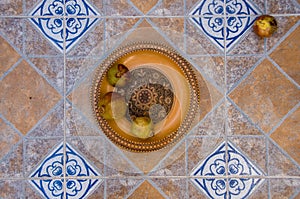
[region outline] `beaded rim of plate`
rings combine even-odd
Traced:
[[[93,111],[94,117],[105,135],[114,143],[124,149],[134,152],[147,152],[156,151],[164,148],[179,141],[181,137],[187,133],[190,129],[195,119],[198,109],[198,105],[200,101],[200,90],[198,85],[197,78],[192,68],[191,64],[178,53],[174,50],[162,44],[155,43],[149,42],[141,42],[129,44],[116,50],[106,59],[102,62],[96,71],[96,75],[93,82],[91,92],[91,100]],[[190,96],[191,101],[189,105],[188,111],[185,118],[176,131],[170,132],[170,134],[162,139],[154,141],[148,142],[142,140],[140,141],[130,140],[122,136],[117,132],[113,130],[106,120],[100,116],[100,112],[98,109],[97,103],[100,96],[100,89],[102,81],[111,65],[124,56],[134,52],[141,51],[147,51],[145,50],[156,52],[162,54],[170,59],[177,64],[183,73],[187,81],[191,91]]]

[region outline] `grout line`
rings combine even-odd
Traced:
[[[15,132],[16,133],[22,138],[24,135],[21,133],[23,132],[21,132],[15,127],[13,123],[12,123],[7,119],[0,113],[0,117],[4,122],[5,124],[12,128]]]
[[[229,100],[235,107],[244,117],[248,118],[249,123],[256,127],[263,135],[265,135],[267,141],[272,142],[284,156],[288,159],[293,163],[294,163],[295,166],[300,169],[300,167],[298,163],[284,150],[274,141],[270,138],[268,134],[263,131],[257,124],[253,123],[253,122],[249,116],[240,109],[240,107],[239,107],[229,98],[228,98]],[[268,167],[266,168],[269,168],[269,164]],[[266,148],[269,149],[269,147]],[[267,146],[269,146],[268,144]],[[269,173],[268,174],[269,176]]]
[[[158,0],[157,2],[145,15],[147,18],[152,15],[148,15],[148,13],[152,13],[153,11],[157,9],[157,6],[158,8],[161,4],[163,0]]]
[[[267,58],[280,72],[293,84],[299,89],[300,89],[300,85],[285,72],[275,61],[268,56]]]
[[[150,180],[146,180],[162,195],[165,199],[169,199],[168,195],[166,195],[166,193],[162,190],[161,189],[157,184],[152,181],[156,178],[154,178]]]
[[[269,133],[268,131],[269,136],[273,135],[271,134],[274,133],[276,129],[280,127],[283,122],[297,110],[300,106],[300,102],[297,102],[299,103],[295,105],[287,114],[283,116],[280,120],[270,131]]]
[[[280,37],[280,38],[272,48],[268,51],[267,52],[268,56],[269,55],[276,49],[277,49],[278,46],[292,33],[300,24],[300,20],[297,20],[299,21],[295,23],[284,35]]]
[[[268,6],[267,1],[269,0],[264,0],[264,14],[267,14],[268,8],[267,10]]]
[[[234,107],[235,108],[239,111],[241,115],[245,117],[251,125],[252,125],[259,130],[260,133],[265,136],[268,137],[268,135],[257,125],[259,124],[254,123],[250,117],[234,102],[230,97],[227,98],[228,100]]]
[[[67,95],[69,95],[71,93],[92,73],[100,64],[104,60],[123,43],[128,36],[138,27],[143,20],[142,18],[137,22],[136,23],[133,27],[124,34],[123,34],[121,39],[117,40],[117,41],[114,45],[110,50],[106,50],[106,47],[104,50],[105,54],[101,56],[101,59],[92,67],[76,82],[74,83],[76,84],[67,91]],[[103,43],[108,43],[108,39],[105,38],[105,41],[107,41]],[[104,46],[107,47],[107,45]]]
[[[31,137],[30,134],[40,125],[53,113],[54,113],[57,108],[62,104],[63,99],[59,100],[52,108],[51,107],[49,111],[48,109],[48,112],[40,119],[39,120],[26,134],[25,138],[26,136],[26,138]]]
[[[71,16],[74,18],[91,18],[89,19],[96,18],[100,19],[127,18],[142,18],[146,16],[148,18],[185,18],[202,17],[206,17],[206,15],[159,15],[146,15],[142,14],[144,15],[131,16],[113,15],[109,15],[111,16],[105,15],[85,16],[84,17],[78,16]],[[5,18],[63,18],[60,16],[46,16],[38,15],[34,16],[28,15],[2,15],[1,14],[0,19]],[[271,15],[275,17],[281,17],[296,16],[300,16],[300,13],[282,13],[284,14],[276,13],[272,13]],[[242,14],[240,15],[232,14],[228,14],[227,17],[256,17],[261,15],[259,14],[254,14],[246,15]],[[152,12],[154,9],[155,5],[148,13]],[[156,8],[158,4],[156,4]],[[217,17],[218,15],[214,16]]]
[[[222,175],[214,176],[129,176],[123,175],[125,176],[114,175],[110,175],[112,176],[92,176],[88,177],[88,179],[97,179],[106,180],[104,179],[113,180],[122,180],[126,179],[141,180],[164,179],[215,179],[222,179],[226,178],[226,176],[221,176]],[[300,180],[300,176],[288,176],[274,175],[270,176],[250,175],[229,175],[231,176],[227,176],[229,178],[241,178],[262,179],[283,179]],[[0,180],[45,180],[62,179],[61,177],[0,177]],[[87,179],[87,177],[87,176],[68,177],[67,175],[66,179]]]
[[[139,9],[134,5],[136,4],[133,4],[131,0],[127,0],[127,2],[136,12],[142,16],[145,16],[145,14]]]
[[[17,67],[18,64],[17,63],[19,63],[24,60],[30,65],[32,69],[33,69],[52,87],[61,95],[62,95],[61,91],[55,86],[57,85],[52,84],[52,83],[43,72],[41,72],[39,68],[38,68],[30,61],[28,56],[27,56],[21,51],[19,50],[23,50],[18,48],[12,43],[11,43],[9,39],[7,39],[0,31],[0,36],[4,38],[14,49],[19,55],[21,57],[18,61],[18,62],[14,64],[13,67],[12,67],[7,71],[6,72],[0,79],[0,81],[8,75],[13,69]]]
[[[297,161],[294,160],[286,151],[281,148],[282,147],[278,145],[274,140],[269,137],[267,137],[272,144],[275,145],[282,154],[286,158],[291,161],[294,165],[296,167],[300,170],[300,166]]]
[[[104,141],[103,143],[105,147],[104,150],[104,156],[103,163],[104,165],[103,168],[104,166],[103,171],[103,175],[106,176],[107,176],[107,168],[106,164],[107,154],[107,142],[104,137],[103,139],[102,137],[102,141]],[[104,183],[104,198],[107,198],[107,190],[108,186],[106,178],[104,181],[105,185]]]
[[[188,160],[188,156],[189,158],[188,154],[188,150],[189,146],[188,145],[188,139],[189,139],[186,135],[183,139],[185,140],[185,175],[188,176],[189,176],[190,170],[189,172],[188,165],[189,167]]]
[[[298,199],[295,197],[297,197],[299,193],[300,195],[300,189],[299,189],[297,190],[296,190],[294,194],[289,198],[294,199]]]
[[[227,96],[229,96],[243,81],[247,79],[250,75],[263,61],[266,57],[265,56],[261,56],[263,57],[259,58],[257,62],[249,69],[248,70],[237,82],[233,84],[227,93]]]
[[[228,100],[226,96],[228,88],[227,83],[227,64],[228,66],[227,57],[227,51],[226,38],[227,40],[226,36],[224,36],[223,47],[224,45],[224,86],[224,111],[224,119],[225,125],[224,123],[225,139],[225,164],[226,190],[226,198],[229,199],[230,195],[229,190],[229,183],[228,179],[229,173],[228,168],[229,170],[228,161],[229,158],[228,145],[229,140],[228,137],[229,128],[228,123],[228,115],[229,103],[227,102]],[[224,22],[223,31],[223,35],[226,35],[225,33],[227,29],[227,19],[228,17],[227,12],[224,12],[223,17]],[[225,11],[226,7],[226,1],[224,1],[223,4],[223,8]],[[245,33],[242,39],[247,35]],[[239,44],[240,42],[236,43]],[[235,44],[233,47],[236,46]],[[248,33],[249,35],[249,30]]]
[[[203,69],[191,59],[187,56],[189,55],[185,55],[185,59],[187,59],[189,63],[191,63],[196,70],[201,74],[201,76],[213,86],[215,87],[215,89],[221,93],[225,92],[224,91],[223,88],[222,88],[218,85],[217,85],[216,81],[215,81],[207,75]]]
[[[188,142],[188,137],[186,137],[188,136],[184,137],[185,141],[185,175],[188,176],[189,176],[190,170],[189,172],[188,165],[189,165],[188,162],[188,147],[189,149]],[[188,198],[189,198],[189,188],[188,181],[186,178],[185,185],[186,193],[185,197]]]
[[[267,163],[266,167],[267,165],[266,169],[267,175],[268,177],[270,173],[269,163],[270,161],[269,154],[269,143],[268,139],[265,139],[266,147],[266,165]],[[270,180],[268,180],[268,192],[269,198],[271,194],[270,189]]]
[[[142,181],[136,184],[123,198],[125,199],[129,198],[132,194],[133,192],[134,194],[134,191],[138,189],[141,185],[144,181],[145,183],[145,180],[142,180]]]
[[[27,32],[27,27],[26,22],[23,22],[21,28],[22,26],[22,33],[25,33],[23,34],[22,35],[22,48],[24,48],[19,50],[23,53],[21,54],[24,54],[25,56],[26,52],[26,48],[27,44],[26,46],[25,32]]]
[[[66,137],[67,127],[66,120],[67,112],[66,108],[67,104],[66,97],[66,73],[67,68],[66,67],[66,17],[64,14],[63,19],[63,101],[64,99],[63,108],[63,133],[64,137],[63,138],[63,189],[64,191],[63,196],[65,199],[67,198],[66,181],[66,176],[67,178],[66,171],[67,156],[66,151]],[[63,13],[65,13],[66,7],[65,0],[63,0]]]
[[[5,72],[4,73],[0,78],[0,82],[1,81],[11,72],[24,60],[21,56],[16,63],[15,63]]]

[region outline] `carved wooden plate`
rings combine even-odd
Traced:
[[[200,92],[198,82],[191,65],[185,59],[172,49],[163,45],[150,43],[134,43],[121,48],[112,53],[98,68],[91,93],[93,110],[96,119],[100,127],[106,136],[113,142],[119,146],[128,150],[136,152],[148,152],[158,150],[178,141],[183,135],[189,131],[198,113],[198,109]],[[101,107],[99,107],[99,101],[108,92],[117,93],[125,99],[126,105],[126,114],[122,118],[114,119],[104,119],[101,114]],[[129,69],[130,77],[130,81],[123,87],[112,86],[108,81],[107,72],[114,64],[123,64]],[[135,135],[131,132],[132,120],[137,117],[144,117],[144,116],[152,118],[153,126],[151,134],[148,138],[143,139]]]

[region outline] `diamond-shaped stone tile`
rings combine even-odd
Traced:
[[[0,37],[0,77],[11,67],[15,64],[20,57],[20,56],[10,45],[4,38]]]
[[[47,83],[34,69],[30,67],[28,63],[23,60],[19,65],[2,80],[0,86],[0,111],[3,116],[8,120],[19,130],[25,135],[58,101],[60,97],[56,90]]]
[[[56,46],[59,51],[63,52],[64,42],[65,41],[66,51],[69,51],[90,28],[98,21],[98,18],[87,18],[90,17],[95,17],[100,15],[96,9],[89,3],[85,0],[66,0],[64,6],[64,0],[43,0],[33,9],[29,15],[35,17],[43,16],[43,18],[31,18],[30,20],[51,43]],[[65,24],[65,36],[63,35],[64,29]],[[66,18],[64,23],[64,17]],[[46,17],[49,16],[49,18]]]
[[[224,50],[226,46],[226,51],[229,51],[244,35],[254,22],[255,18],[248,16],[251,15],[256,15],[261,14],[261,11],[257,8],[255,4],[248,0],[242,0],[238,1],[234,0],[227,0],[224,8],[224,1],[220,0],[202,0],[189,14],[194,17],[190,18],[197,27],[202,30],[207,37],[217,46],[222,50]],[[226,19],[224,18],[226,15]]]
[[[157,4],[158,0],[148,0],[146,4],[145,2],[138,0],[131,0],[132,3],[141,11],[145,14],[151,10],[151,8]]]
[[[261,176],[263,175],[260,169],[255,166],[251,161],[230,142],[227,143],[227,149],[224,141],[219,147],[204,160],[192,171],[191,176],[197,177],[191,180],[194,184],[210,198],[222,198],[227,199],[227,190],[228,192],[229,198],[245,198],[251,195],[254,190],[265,180],[261,179],[253,179],[249,177],[254,176]],[[226,178],[226,165],[228,165],[228,174],[229,178]],[[206,176],[209,178],[197,178],[198,176]],[[250,176],[248,177],[238,178],[238,176]],[[213,178],[215,176],[218,178]],[[230,176],[235,176],[231,178]]]
[[[103,180],[95,179],[76,179],[76,177],[96,177],[101,175],[89,164],[87,160],[68,144],[66,144],[66,157],[65,168],[64,165],[64,153],[63,142],[54,149],[32,173],[32,174],[29,176],[33,178],[46,177],[50,179],[40,179],[42,180],[33,179],[29,181],[38,192],[46,198],[63,198],[65,189],[66,198],[71,199],[82,198],[86,198],[97,186]],[[65,188],[64,185],[64,168],[66,169],[65,174],[68,179],[66,179]]]
[[[300,55],[299,57],[300,51],[300,25],[296,30],[291,33],[270,55],[273,60],[292,78],[299,84],[300,84]]]
[[[164,199],[164,198],[158,190],[151,185],[148,181],[144,181],[128,198],[129,199],[143,198],[152,199]]]
[[[288,117],[276,130],[272,133],[271,138],[277,143],[292,157],[300,164],[300,121],[299,123],[300,117],[300,108],[298,108],[295,112]]]
[[[281,119],[285,115],[299,102],[300,98],[300,90],[281,73],[274,67],[270,61],[266,60],[259,64],[255,70],[230,94],[231,99],[251,118],[253,122],[259,125],[264,132],[269,132]]]

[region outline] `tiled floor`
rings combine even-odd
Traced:
[[[300,198],[300,1],[294,0],[169,0],[152,0],[146,1],[130,0],[62,0],[0,0],[0,193],[0,198],[174,198],[279,198]],[[176,144],[159,151],[150,153],[133,153],[120,149],[107,139],[93,119],[90,109],[89,93],[95,70],[110,53],[122,45],[134,41],[153,41],[168,44],[190,61],[198,73],[201,91],[200,120],[189,133]],[[252,29],[253,20],[260,14],[271,14],[277,19],[279,30],[270,38],[262,39],[255,35]]]

